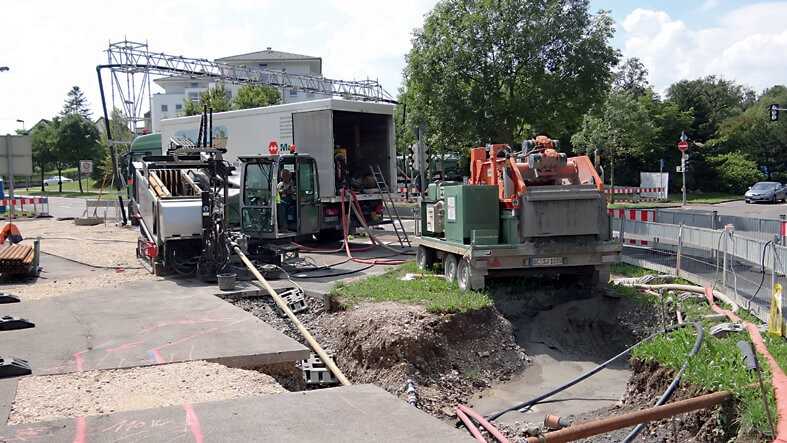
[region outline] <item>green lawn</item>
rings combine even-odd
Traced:
[[[709,333],[710,327],[721,322],[717,320],[704,320],[702,316],[713,313],[703,299],[693,298],[681,301],[673,295],[669,295],[675,302],[688,321],[700,321],[705,329],[705,337],[701,350],[690,362],[683,379],[683,383],[697,386],[709,391],[728,390],[734,393],[737,400],[737,410],[741,428],[746,433],[760,434],[760,438],[771,435],[755,374],[746,371],[739,351],[736,345],[737,341],[750,339],[747,332],[734,333],[722,338],[712,337]],[[695,341],[695,332],[693,328],[687,327],[668,334],[659,336],[635,349],[631,357],[646,361],[654,361],[663,366],[678,370]],[[787,342],[784,338],[766,336],[765,339],[769,349],[782,368],[787,368]],[[660,302],[657,297],[640,293],[630,288],[614,287],[621,296],[631,297],[642,303],[649,303],[660,307]],[[763,376],[765,381],[772,413],[776,414],[769,369],[766,360],[758,355],[759,360],[765,372]],[[613,268],[613,273],[630,276],[638,276],[653,272],[628,265],[618,265]],[[738,313],[742,318],[755,323],[760,323],[755,317],[742,310]]]
[[[438,313],[456,313],[476,310],[491,306],[493,302],[488,295],[482,292],[462,292],[455,283],[449,283],[439,276],[418,278],[408,281],[399,279],[407,273],[421,274],[414,262],[409,262],[390,270],[382,275],[369,277],[346,284],[338,283],[332,291],[332,295],[336,296],[342,304],[351,306],[364,301],[379,302],[388,301],[424,305],[428,311]]]
[[[15,190],[17,194],[26,195],[59,196],[57,197],[88,197],[93,198],[103,194],[104,198],[116,198],[119,192],[125,194],[125,190],[118,191],[111,188],[99,189],[94,180],[89,180],[83,179],[83,187],[84,193],[79,193],[79,183],[76,181],[63,183],[63,193],[58,192],[58,184],[48,185],[45,192],[41,192],[40,186],[28,189],[23,188]]]
[[[744,198],[740,195],[721,193],[705,193],[701,194],[687,194],[687,204],[717,204],[732,201],[742,200]],[[668,202],[645,202],[635,203],[625,202],[610,204],[607,206],[610,208],[648,208],[671,207],[676,207],[682,204],[682,194],[670,194]]]

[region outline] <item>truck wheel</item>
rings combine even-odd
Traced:
[[[450,254],[446,254],[443,260],[444,273],[445,279],[449,282],[453,282],[457,280],[457,276],[458,260],[457,256],[449,253]]]
[[[435,261],[435,251],[422,245],[418,245],[416,252],[416,263],[419,269],[424,271],[431,269]]]
[[[319,231],[318,237],[319,241],[324,242],[335,242],[343,240],[343,231],[336,229],[327,229]]]
[[[464,259],[459,261],[457,272],[457,280],[460,290],[464,291],[477,290],[483,290],[485,286],[485,279],[483,275],[479,275],[478,271],[473,268],[468,260]]]

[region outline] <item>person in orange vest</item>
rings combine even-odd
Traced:
[[[0,245],[4,244],[6,240],[10,241],[13,245],[21,242],[23,238],[20,231],[16,225],[12,223],[7,223],[0,231]]]

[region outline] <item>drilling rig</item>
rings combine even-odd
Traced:
[[[418,267],[428,269],[436,262],[442,261],[446,279],[457,282],[462,290],[483,290],[487,278],[517,276],[572,275],[588,286],[603,288],[608,284],[611,264],[618,261],[622,246],[612,239],[602,182],[588,156],[569,157],[558,151],[558,142],[542,135],[535,139],[524,141],[519,151],[506,144],[496,144],[472,149],[470,156],[470,176],[467,184],[455,182],[440,182],[430,184],[420,206],[421,220],[419,244],[416,256]]]

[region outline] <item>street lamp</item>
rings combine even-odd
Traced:
[[[9,71],[9,67],[5,66],[0,66],[0,72],[2,72]]]
[[[17,123],[21,123],[22,125],[22,131],[25,131],[25,121],[21,119],[17,119],[16,121]]]

